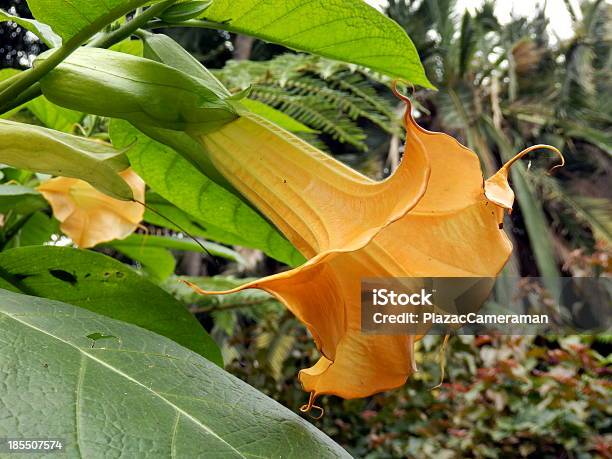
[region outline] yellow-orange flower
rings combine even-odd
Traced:
[[[332,394],[347,398],[363,397],[402,385],[414,370],[413,345],[420,336],[387,336],[361,334],[361,279],[381,277],[495,277],[503,267],[513,250],[510,241],[499,225],[501,206],[511,206],[513,197],[503,192],[503,175],[496,175],[498,200],[487,198],[478,156],[450,136],[425,130],[414,122],[409,100],[400,95],[407,105],[404,120],[407,133],[404,158],[395,173],[384,182],[375,182],[255,115],[246,114],[213,133],[200,136],[201,143],[220,172],[268,217],[309,260],[300,267],[248,283],[238,288],[223,292],[207,292],[192,286],[202,293],[230,293],[249,288],[259,288],[271,293],[289,308],[309,329],[322,356],[314,366],[300,371],[300,380],[305,390],[311,393],[310,407],[319,394]]]
[[[43,182],[37,189],[51,205],[55,218],[61,222],[60,228],[62,232],[69,236],[77,246],[84,248],[92,247],[100,243],[125,238],[135,230],[142,220],[144,213],[144,206],[137,202],[117,200],[102,193],[88,183],[80,179],[61,177],[57,177]],[[128,184],[132,190],[135,201],[144,202],[145,184],[139,176],[129,168],[119,174]]]

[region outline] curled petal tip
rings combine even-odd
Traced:
[[[506,209],[511,210],[514,199],[514,194],[508,183],[508,173],[511,166],[517,161],[533,151],[540,149],[544,149],[552,151],[558,155],[561,163],[548,170],[549,175],[556,168],[561,167],[565,164],[565,160],[561,152],[554,146],[543,144],[538,144],[529,147],[521,151],[503,165],[497,173],[485,181],[484,189],[486,197],[491,201],[501,207]]]
[[[525,149],[521,151],[503,165],[501,169],[507,169],[511,167],[516,161],[535,150],[542,149],[550,150],[557,154],[560,159],[560,164],[556,165],[548,171],[550,174],[555,168],[561,167],[565,165],[565,160],[563,155],[560,150],[553,146],[545,144],[536,144]]]
[[[560,163],[554,166],[548,170],[548,174],[550,175],[555,170],[564,166],[565,164],[565,159],[562,153],[557,149],[553,147],[552,147],[554,150],[558,155],[560,159]]]
[[[183,283],[191,288],[197,293],[203,295],[207,295],[216,292],[211,292],[203,289],[191,282],[183,279],[179,279],[179,282]]]
[[[314,392],[310,392],[309,400],[307,404],[303,405],[299,408],[300,412],[307,414],[314,420],[318,420],[322,418],[325,414],[325,410],[321,407],[315,404],[316,396]],[[319,414],[317,415],[313,415],[312,410],[315,409]]]
[[[411,89],[411,94],[414,95],[415,89],[414,85],[411,83],[404,80],[393,80],[391,86],[392,91],[395,96],[410,105],[411,105],[411,102],[409,98],[405,95],[400,92],[397,87],[398,83],[399,82],[404,84],[410,87]]]

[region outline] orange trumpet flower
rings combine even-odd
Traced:
[[[85,248],[92,247],[100,243],[124,238],[133,233],[142,220],[144,213],[144,200],[145,184],[135,172],[128,168],[119,174],[131,188],[136,202],[130,201],[123,201],[110,197],[96,189],[88,183],[79,179],[63,177],[53,178],[42,183],[37,189],[51,205],[55,218],[61,222],[60,228],[62,232],[69,236],[78,247]]]
[[[404,122],[407,134],[404,158],[394,174],[382,182],[373,181],[288,133],[252,114],[246,114],[215,132],[200,136],[201,142],[215,166],[239,191],[265,214],[309,260],[297,268],[248,283],[235,289],[222,292],[210,292],[191,286],[202,294],[232,293],[247,288],[258,288],[273,294],[306,325],[322,355],[314,366],[300,371],[299,378],[305,390],[311,393],[309,404],[304,409],[309,411],[318,395],[331,394],[347,398],[363,397],[403,385],[415,368],[413,346],[421,336],[395,336],[369,335],[361,333],[361,278],[385,277],[495,277],[504,266],[512,250],[511,242],[500,227],[500,210],[512,205],[513,196],[503,173],[495,176],[495,186],[485,186],[477,155],[446,134],[427,131],[416,124],[411,114],[410,100],[395,92],[406,104]]]

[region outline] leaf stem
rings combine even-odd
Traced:
[[[0,114],[5,112],[40,95],[40,88],[30,89],[43,77],[52,70],[89,39],[111,20],[108,16],[103,16],[86,27],[67,41],[64,45],[57,49],[45,60],[20,74],[11,84],[4,88],[0,87]],[[87,46],[92,46],[104,48],[111,46],[129,36],[137,29],[162,12],[178,0],[166,0],[166,1],[155,4],[133,19],[112,32],[100,35]]]

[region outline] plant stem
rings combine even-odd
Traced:
[[[103,35],[91,41],[87,46],[92,47],[107,48],[130,36],[138,29],[160,14],[178,0],[166,0],[166,1],[155,4],[140,14],[135,16],[132,20],[127,22],[114,31]]]
[[[0,113],[7,111],[40,95],[40,88],[31,89],[38,81],[57,66],[86,41],[98,32],[100,28],[106,25],[108,18],[104,17],[95,21],[71,38],[63,45],[57,49],[46,59],[32,68],[23,72],[7,87],[2,89],[0,93]],[[107,34],[103,34],[88,45],[92,46],[106,48],[129,36],[137,29],[162,12],[178,0],[167,0],[152,6],[142,13],[116,30]]]

